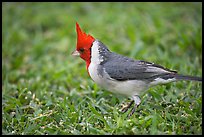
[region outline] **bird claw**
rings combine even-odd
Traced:
[[[132,108],[130,113],[128,114],[128,118],[130,118],[134,113],[136,109],[139,105],[141,102],[140,98],[138,97],[140,96],[133,96],[133,99],[127,106],[123,107],[121,111],[124,113],[128,111],[127,110],[131,107],[134,102],[135,102],[135,104],[133,108]]]
[[[125,113],[131,106],[134,102],[134,100],[132,100],[127,106],[123,107],[121,111],[123,112],[121,113]]]
[[[129,109],[126,105],[126,107],[123,107],[121,111],[123,113],[124,113]]]
[[[132,115],[133,115],[135,111],[138,106],[138,105],[135,104],[128,116],[129,119]]]

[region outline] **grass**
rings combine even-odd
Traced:
[[[2,10],[2,81],[2,134],[33,134],[37,135],[52,134],[202,134],[202,100],[201,83],[195,82],[183,81],[154,87],[150,89],[142,96],[141,94],[142,102],[134,115],[129,119],[127,119],[127,113],[121,113],[120,109],[123,104],[130,101],[125,97],[113,94],[98,87],[91,79],[88,75],[85,68],[85,62],[78,58],[71,57],[71,52],[75,49],[76,41],[75,22],[77,21],[85,32],[89,33],[104,43],[113,51],[123,55],[160,64],[168,68],[180,71],[178,73],[198,76],[202,76],[202,7],[201,3],[192,2],[194,3],[2,3]]]

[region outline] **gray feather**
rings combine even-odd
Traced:
[[[152,81],[157,78],[163,78],[161,77],[168,78],[173,78],[168,76],[169,74],[173,74],[177,72],[165,68],[159,65],[152,63],[144,61],[139,60],[135,60],[118,54],[111,52],[107,49],[107,47],[100,42],[99,47],[100,52],[100,56],[104,59],[103,62],[100,63],[100,65],[102,65],[105,71],[111,78],[122,81],[129,80],[143,80]],[[102,75],[102,71],[100,68],[100,72]]]

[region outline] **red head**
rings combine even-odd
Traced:
[[[91,49],[92,43],[93,43],[95,39],[90,35],[88,35],[80,29],[80,27],[76,21],[77,40],[77,44],[76,51],[73,52],[72,55],[78,55],[83,59],[86,61],[87,68],[89,66],[90,62],[91,53]]]

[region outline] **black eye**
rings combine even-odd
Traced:
[[[80,48],[79,50],[81,53],[84,52],[84,48]]]

